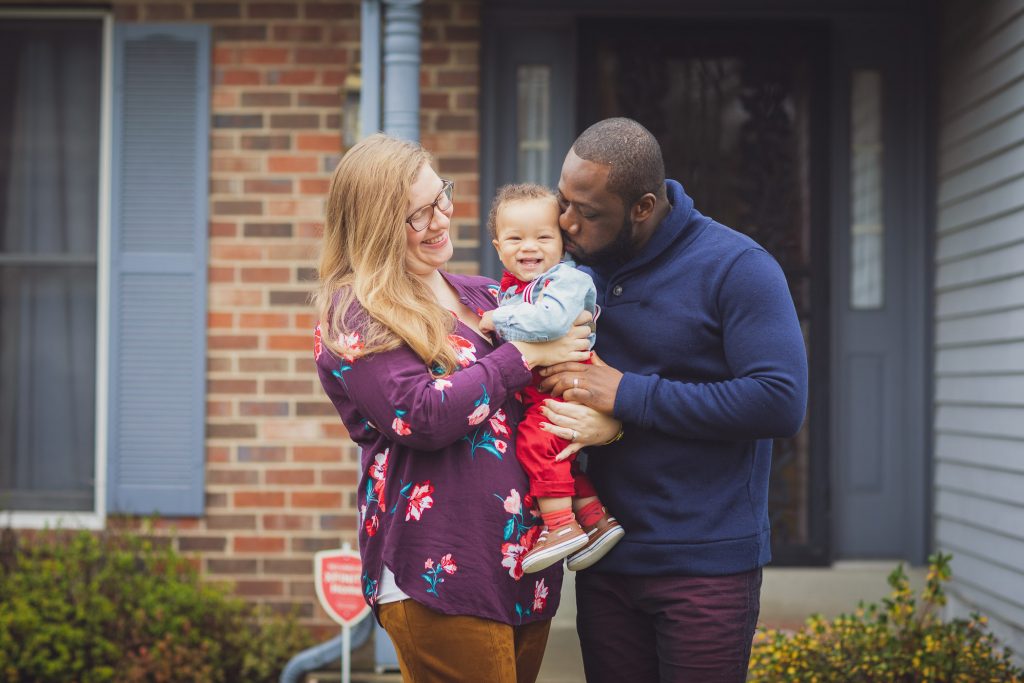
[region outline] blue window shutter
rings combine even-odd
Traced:
[[[110,367],[108,454],[108,513],[201,516],[204,507],[207,235],[210,37],[206,26],[117,25],[114,34],[113,138],[111,201]]]

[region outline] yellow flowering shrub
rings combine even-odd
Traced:
[[[769,629],[758,635],[753,645],[748,682],[830,683],[1024,683],[1024,671],[1013,664],[1010,650],[1001,648],[986,626],[986,618],[973,613],[970,619],[942,620],[939,608],[947,603],[941,584],[951,578],[950,555],[938,554],[930,557],[927,579],[918,601],[910,589],[908,579],[901,563],[887,578],[893,592],[880,605],[860,603],[856,612],[827,621],[819,615],[810,616],[803,628],[794,633]]]

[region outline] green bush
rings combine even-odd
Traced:
[[[769,629],[755,639],[748,680],[753,682],[876,683],[932,682],[943,683],[1022,682],[1024,671],[1012,664],[1010,651],[999,647],[993,635],[986,630],[986,619],[974,613],[969,619],[942,620],[938,608],[947,603],[941,584],[950,578],[949,555],[931,555],[928,575],[918,603],[909,587],[909,582],[901,564],[887,578],[893,592],[881,605],[861,603],[853,615],[841,615],[829,623],[819,615],[809,617],[804,628],[794,634]]]
[[[6,530],[0,548],[0,681],[7,683],[98,683],[102,682],[147,683],[250,683],[275,682],[288,657],[310,645],[313,638],[294,618],[276,617],[228,594],[226,588],[201,583],[191,562],[172,550],[169,543],[160,543],[132,534],[46,531],[25,540]]]

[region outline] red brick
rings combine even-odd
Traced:
[[[268,580],[244,580],[235,582],[235,594],[239,596],[248,597],[279,596],[284,595],[284,584],[282,581]]]
[[[293,191],[293,184],[291,180],[285,179],[246,179],[244,182],[244,193],[249,195],[268,194],[291,194]]]
[[[229,401],[206,401],[206,417],[231,417],[233,414],[233,404]]]
[[[272,28],[272,38],[276,41],[297,42],[305,44],[319,42],[323,39],[323,30],[320,26],[310,25],[279,25]]]
[[[324,485],[354,486],[358,483],[359,473],[353,470],[331,469],[321,470],[320,477],[320,483]]]
[[[257,435],[255,425],[250,424],[232,423],[225,424],[209,423],[206,426],[206,437],[212,439],[222,438],[226,439],[249,438],[255,438]]]
[[[215,485],[248,485],[250,486],[259,484],[259,473],[254,470],[249,470],[236,468],[230,469],[220,469],[208,468],[207,473],[207,483]]]
[[[150,3],[145,6],[145,20],[152,22],[180,21],[186,18],[185,13],[185,6],[173,3]]]
[[[258,348],[259,338],[254,335],[217,335],[211,334],[207,336],[208,348],[212,349],[227,350],[235,350],[254,349]]]
[[[207,463],[225,463],[230,461],[230,448],[226,446],[218,446],[212,445],[207,447],[206,451]]]
[[[342,65],[347,63],[349,54],[347,49],[341,48],[324,47],[320,48],[300,48],[295,51],[295,62],[298,64],[313,64]]]
[[[210,283],[230,283],[235,281],[235,268],[229,267],[210,267],[208,270],[208,278]]]
[[[282,552],[285,548],[285,539],[282,537],[269,537],[265,536],[253,537],[243,537],[235,537],[233,544],[233,551],[241,553],[253,553],[251,552],[265,553]]]
[[[253,157],[226,156],[222,154],[214,154],[211,159],[211,171],[215,173],[224,172],[257,172],[261,170],[261,159]]]
[[[285,495],[283,492],[271,491],[247,491],[245,492],[235,492],[233,498],[234,505],[239,508],[248,507],[283,507],[285,502]]]
[[[284,462],[287,457],[286,447],[281,446],[239,446],[237,456],[238,462],[244,463],[257,462],[263,463],[272,462]]]
[[[264,19],[275,18],[296,18],[298,15],[298,9],[294,3],[254,3],[248,6],[248,16],[251,18]]]
[[[338,446],[295,446],[293,449],[293,460],[296,462],[340,462],[342,459],[342,447]]]
[[[307,559],[263,559],[263,568],[265,573],[275,575],[303,575],[307,577],[302,581],[309,583],[308,575],[311,573],[311,562]]]
[[[245,150],[273,150],[278,151],[291,149],[291,136],[286,134],[264,135],[246,134],[242,134],[241,139],[241,148]]]
[[[342,98],[336,90],[322,93],[298,93],[298,106],[303,107],[336,108],[341,106],[342,102]]]
[[[337,2],[308,2],[305,7],[305,16],[309,19],[354,19],[356,16],[356,9],[354,5],[345,4],[341,4]]]
[[[300,179],[299,184],[299,190],[300,194],[307,194],[312,195],[325,196],[329,190],[330,182],[328,179]]]
[[[289,270],[284,268],[252,267],[243,267],[240,272],[241,276],[241,281],[247,283],[280,283],[289,282],[291,274]]]
[[[263,251],[261,247],[249,245],[231,244],[215,244],[211,246],[210,254],[212,260],[223,260],[227,261],[246,260],[257,260],[263,258]]]
[[[313,492],[302,492],[291,492],[291,506],[305,508],[336,508],[341,506],[342,502],[341,493],[333,491]]]
[[[255,91],[241,92],[240,105],[244,107],[287,107],[291,106],[291,93],[285,92],[268,92],[257,90]]]
[[[274,380],[270,379],[264,381],[264,391],[266,394],[307,395],[311,394],[313,385],[311,380]],[[308,338],[307,340],[307,348],[309,348]]]
[[[268,170],[272,172],[282,173],[303,172],[316,172],[318,169],[317,158],[313,156],[271,156],[267,158]]]
[[[321,515],[320,520],[320,529],[326,531],[350,530],[356,527],[357,519],[355,515]]]
[[[228,290],[212,289],[210,299],[211,305],[218,306],[257,306],[263,304],[263,296],[261,292],[250,290],[238,290],[234,289]]]
[[[264,473],[268,484],[285,484],[310,485],[315,483],[315,471],[311,469],[290,469],[286,470],[268,470]]]
[[[267,344],[267,348],[275,351],[307,351],[311,346],[309,335],[303,334],[301,335],[271,335],[268,339]]]
[[[283,64],[289,62],[289,50],[282,48],[260,47],[258,48],[249,48],[240,50],[240,61],[244,64]]]
[[[267,313],[260,312],[256,313],[241,313],[239,316],[239,326],[243,328],[282,328],[289,325],[289,315],[282,313]]]
[[[197,552],[201,551],[210,552],[222,552],[226,547],[227,542],[225,537],[192,537],[186,536],[178,538],[178,549],[182,552]]]
[[[243,372],[283,372],[287,370],[288,360],[281,358],[243,358],[239,360],[239,369]]]
[[[254,530],[256,527],[256,515],[238,515],[226,514],[224,515],[207,515],[204,519],[207,528],[211,530],[220,530],[224,531],[235,530]]]
[[[340,546],[340,541],[338,536],[334,536],[327,538],[318,537],[316,538],[293,538],[291,541],[291,547],[293,551],[307,553],[336,548]]]
[[[301,151],[307,151],[337,153],[341,151],[342,143],[340,134],[327,134],[299,133],[296,137],[296,141],[297,149]]]
[[[247,395],[255,394],[257,390],[257,384],[256,380],[246,379],[208,379],[207,384],[207,394],[227,394],[236,395],[240,394]]]
[[[234,314],[226,312],[212,312],[208,312],[207,321],[208,328],[231,328],[234,323]]]
[[[317,74],[316,70],[312,69],[276,69],[267,71],[264,77],[265,83],[269,85],[311,85],[316,82]]]
[[[214,201],[212,209],[214,214],[227,215],[261,215],[263,211],[263,207],[262,202],[257,200],[253,201],[241,200],[236,201]]]
[[[449,70],[439,70],[436,75],[437,77],[437,85],[443,87],[460,87],[477,86],[479,75],[477,69],[453,69]]]
[[[244,417],[257,416],[269,416],[284,417],[289,415],[289,404],[286,402],[256,402],[244,401],[239,404],[239,415]]]
[[[274,515],[262,515],[262,524],[264,529],[278,531],[294,530],[308,531],[313,529],[313,517],[309,515],[298,515],[276,514]]]
[[[216,84],[229,86],[248,85],[259,85],[261,81],[261,75],[259,71],[249,69],[223,68],[216,68],[214,76],[214,81]]]
[[[207,559],[206,562],[207,571],[212,574],[256,574],[258,570],[258,562],[254,559],[236,559]]]

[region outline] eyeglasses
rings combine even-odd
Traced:
[[[439,210],[443,213],[448,212],[453,206],[452,201],[454,181],[442,179],[443,185],[441,190],[433,202],[418,209],[405,220],[414,231],[419,232],[427,228],[430,224],[433,218],[435,208]]]

